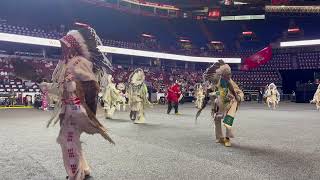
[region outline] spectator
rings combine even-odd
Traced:
[[[181,82],[177,81],[169,88],[168,87],[167,97],[168,105],[167,114],[170,114],[172,107],[174,107],[176,116],[177,115],[179,115],[178,107],[179,103],[180,99],[181,101],[182,96],[181,89],[180,91]]]

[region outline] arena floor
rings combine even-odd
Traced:
[[[233,141],[233,147],[227,148],[214,142],[212,126],[209,114],[209,108],[201,114],[198,125],[193,122],[196,110],[190,103],[180,107],[182,115],[178,116],[165,114],[165,106],[156,106],[146,112],[146,124],[140,125],[132,124],[128,117],[128,112],[117,112],[114,120],[104,120],[102,112],[98,116],[110,130],[110,134],[117,144],[112,146],[98,135],[93,136],[83,135],[82,139],[85,152],[88,160],[93,169],[92,174],[95,180],[126,179],[134,180],[149,179],[170,179],[174,180],[181,179],[242,179],[246,180],[253,179],[294,179],[299,180],[312,179],[316,180],[320,179],[320,123],[319,114],[312,105],[306,104],[282,103],[280,108],[275,111],[271,111],[261,104],[243,103],[237,116],[235,124],[235,133],[236,137]],[[65,179],[66,174],[62,163],[60,146],[56,143],[59,127],[46,129],[45,125],[50,113],[31,109],[7,109],[0,112],[0,179],[8,180],[27,179],[38,180]]]

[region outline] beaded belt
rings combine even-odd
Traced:
[[[76,97],[72,98],[66,99],[62,99],[63,104],[68,105],[80,105],[81,103],[80,98]]]

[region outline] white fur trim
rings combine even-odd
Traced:
[[[273,89],[277,89],[277,87],[274,83],[270,83],[272,84],[269,84],[268,88],[271,89],[273,85]]]
[[[112,81],[112,75],[108,74],[107,77],[107,83],[109,84],[110,83],[111,85]]]
[[[133,73],[135,74],[132,74],[131,79],[131,83],[135,85],[139,85],[143,83],[145,79],[144,71],[142,70],[137,70]]]
[[[221,70],[221,73],[226,72],[231,72],[231,69],[229,65],[227,64],[222,65],[219,69]]]

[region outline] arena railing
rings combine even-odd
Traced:
[[[199,62],[212,63],[216,62],[221,59],[225,61],[227,63],[233,63],[237,64],[241,63],[241,58],[231,58],[209,57],[201,57],[181,55],[165,53],[155,52],[151,51],[137,50],[132,49],[122,48],[107,46],[100,46],[99,48],[103,53],[119,54],[133,56],[137,56],[154,58],[174,60],[193,62]],[[53,47],[60,48],[61,46],[59,40],[53,39],[43,38],[28,36],[14,34],[4,33],[0,33],[0,41],[12,42],[17,43],[36,45]]]

